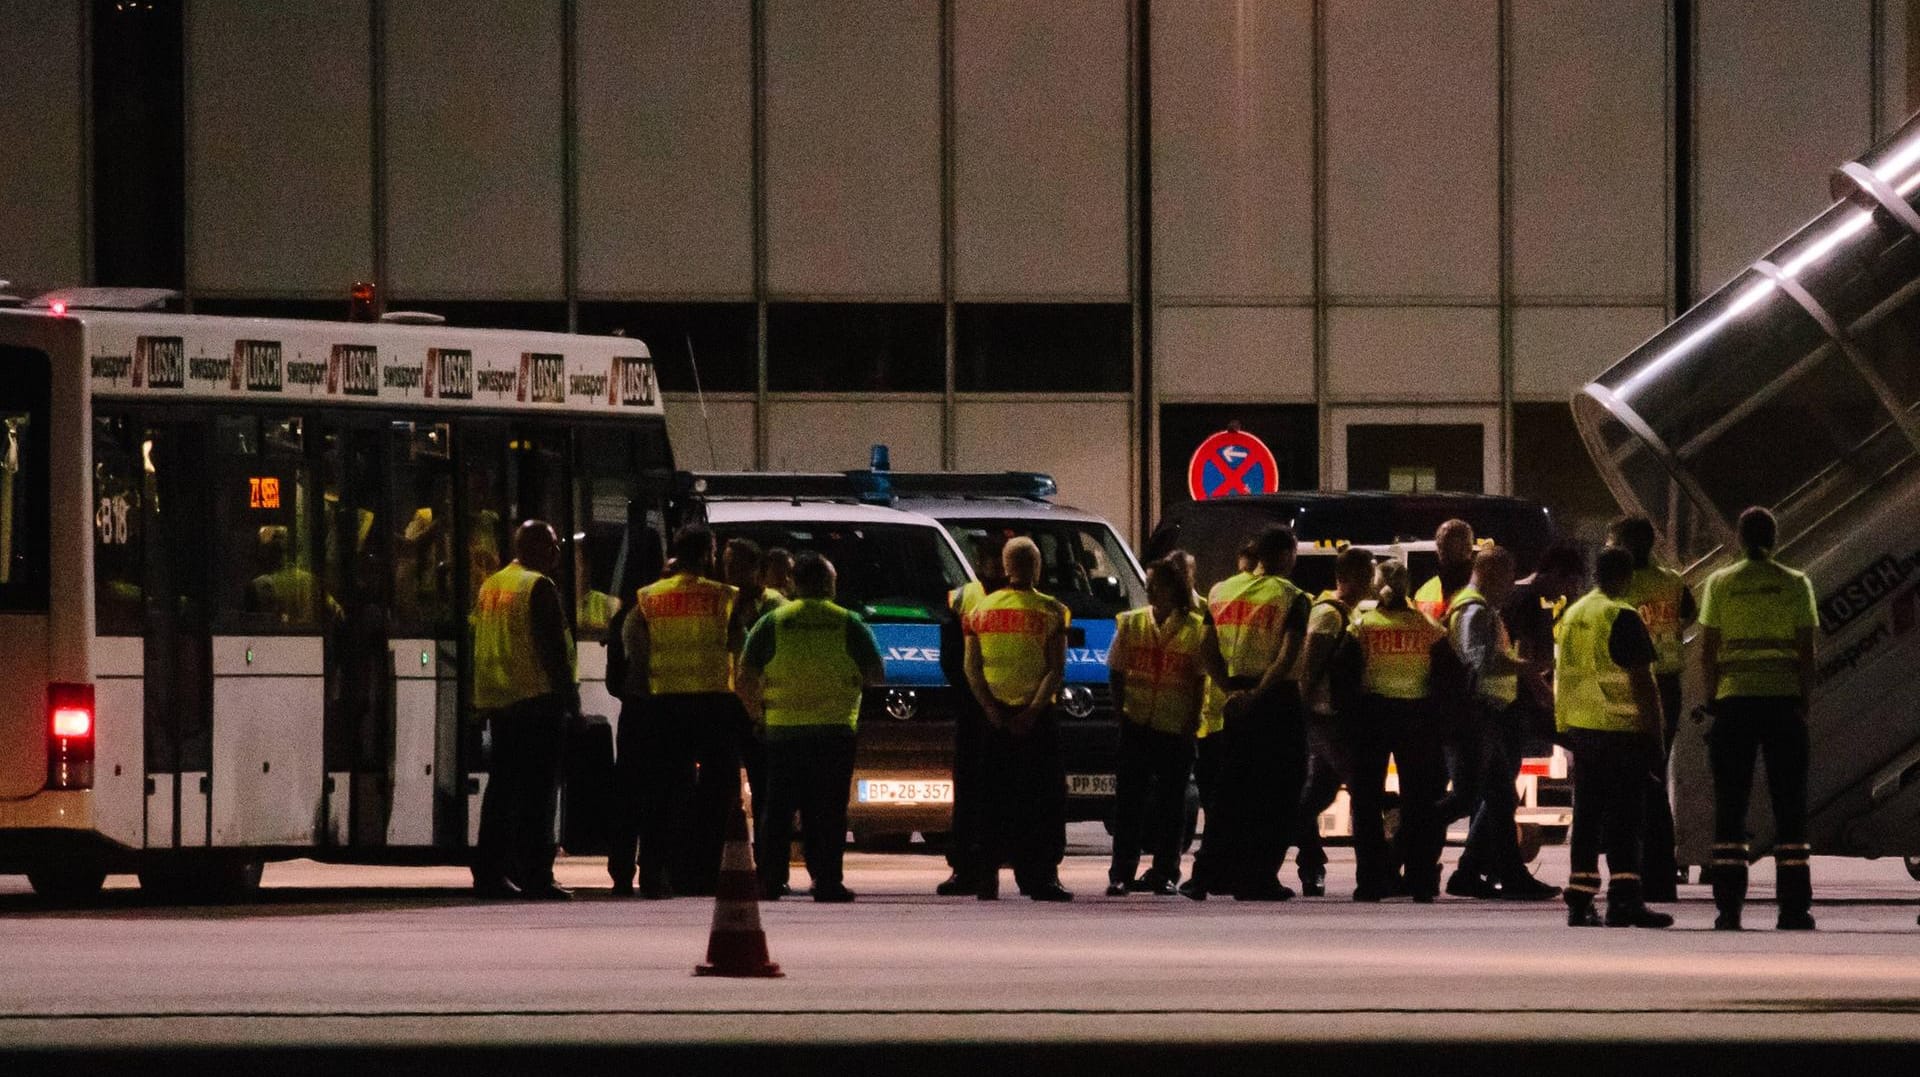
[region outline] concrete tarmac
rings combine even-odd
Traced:
[[[1746,933],[1714,933],[1706,888],[1684,886],[1674,931],[1566,929],[1561,906],[1443,899],[1435,905],[1351,903],[1351,854],[1336,848],[1329,897],[1274,905],[1143,897],[1106,899],[1097,828],[1079,828],[1063,877],[1081,900],[1058,907],[1018,899],[1008,877],[998,904],[931,895],[946,866],[937,856],[849,854],[848,882],[862,898],[852,906],[821,906],[797,897],[760,906],[773,956],[788,974],[778,981],[693,978],[705,948],[713,902],[613,900],[597,861],[564,860],[561,881],[580,889],[574,903],[481,903],[467,896],[463,869],[338,867],[302,862],[269,866],[258,904],[191,908],[150,906],[121,879],[95,908],[48,910],[24,892],[24,880],[0,878],[0,1043],[20,1063],[110,1062],[161,1049],[176,1064],[217,1065],[287,1048],[333,1073],[345,1053],[414,1067],[433,1059],[472,1073],[531,1050],[587,1070],[632,1063],[635,1051],[688,1072],[771,1058],[793,1069],[834,1059],[914,1060],[917,1072],[974,1072],[1008,1050],[1053,1052],[1048,1072],[1128,1072],[1208,1059],[1214,1073],[1315,1058],[1319,1072],[1364,1072],[1409,1056],[1466,1062],[1494,1049],[1513,1062],[1536,1050],[1547,1065],[1589,1072],[1696,1057],[1703,1065],[1738,1049],[1750,1073],[1805,1068],[1799,1044],[1920,1058],[1920,888],[1897,861],[1817,860],[1817,934],[1773,932],[1769,865],[1760,864]],[[1565,881],[1564,848],[1543,853],[1541,878]]]

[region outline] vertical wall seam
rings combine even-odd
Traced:
[[[94,65],[92,4],[87,0],[79,0],[76,4],[78,25],[76,45],[79,86],[79,152],[80,264],[83,282],[91,286],[97,282],[96,223],[93,204],[95,179],[93,77]]]
[[[1344,480],[1335,478],[1331,468],[1333,427],[1328,397],[1329,373],[1328,327],[1329,323],[1327,254],[1328,242],[1328,116],[1326,0],[1312,0],[1310,43],[1311,150],[1311,260],[1313,317],[1312,338],[1313,392],[1318,427],[1317,484],[1320,489],[1345,488]]]
[[[1514,249],[1513,238],[1513,184],[1512,31],[1513,11],[1512,0],[1501,0],[1496,13],[1496,121],[1497,185],[1496,198],[1498,318],[1498,356],[1499,400],[1496,437],[1499,457],[1495,479],[1499,487],[1485,492],[1506,494],[1513,490],[1513,417],[1514,403],[1513,296]]]
[[[1153,324],[1151,119],[1151,0],[1131,0],[1129,44],[1129,157],[1129,271],[1132,294],[1132,396],[1129,421],[1130,443],[1138,447],[1129,466],[1131,499],[1136,503],[1135,545],[1148,535],[1154,522],[1153,481],[1148,474],[1154,425],[1154,400],[1150,365]]]
[[[955,122],[954,11],[953,0],[941,0],[939,12],[939,140],[941,159],[940,214],[940,288],[943,316],[943,385],[941,431],[941,468],[948,470],[958,469],[958,456],[956,384],[957,376],[957,312],[954,288],[955,254]]]
[[[386,42],[385,0],[369,0],[369,34],[370,188],[371,278],[375,285],[375,310],[384,311],[389,285],[387,219],[387,191]]]
[[[765,469],[768,465],[768,322],[767,289],[768,253],[766,179],[766,85],[765,0],[750,0],[750,61],[752,85],[751,132],[751,157],[753,292],[756,310],[756,390],[753,436],[753,467]]]
[[[180,218],[181,286],[184,312],[191,314],[195,309],[193,224],[194,220],[194,171],[192,100],[194,77],[192,50],[195,4],[190,0],[182,0],[181,9],[180,44],[181,80],[180,86],[181,164]]]
[[[1883,52],[1885,44],[1884,24],[1885,12],[1884,0],[1869,0],[1868,75],[1869,145],[1877,145],[1883,137],[1883,118],[1884,96],[1883,80],[1885,67]]]
[[[562,31],[561,50],[561,126],[562,206],[562,288],[565,299],[567,332],[578,332],[578,178],[577,135],[578,19],[576,0],[562,0],[561,9]]]

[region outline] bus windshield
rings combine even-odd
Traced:
[[[11,612],[39,612],[47,610],[49,594],[49,418],[51,379],[49,359],[43,352],[18,347],[0,347],[0,610]]]
[[[1114,532],[1102,523],[1009,518],[948,520],[947,527],[971,559],[978,564],[992,538],[1030,537],[1040,548],[1043,566],[1039,590],[1063,602],[1075,618],[1109,619],[1147,603],[1144,583]]]
[[[783,548],[794,554],[804,551],[818,551],[834,565],[837,573],[837,602],[873,623],[933,623],[945,609],[950,591],[967,581],[962,567],[938,532],[926,526],[798,521],[762,521],[715,525],[720,542],[733,538],[750,539],[765,549]]]

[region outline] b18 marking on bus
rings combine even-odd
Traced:
[[[379,395],[377,348],[373,346],[336,344],[332,347],[329,360],[327,386],[329,394],[343,393],[347,395],[369,397]]]
[[[564,356],[558,354],[522,352],[518,399],[522,402],[564,404],[566,395]]]
[[[283,387],[282,354],[280,341],[236,340],[229,386],[230,390],[239,390],[243,383],[248,392],[280,392]]]
[[[432,348],[427,355],[424,394],[428,399],[471,400],[474,390],[474,374],[472,354],[469,350]]]
[[[138,336],[136,340],[133,371],[133,385],[137,388],[144,387],[156,389],[182,389],[185,383],[184,347],[182,338],[167,336]]]
[[[633,406],[653,406],[657,394],[657,383],[652,364],[648,359],[637,357],[614,357],[611,361],[612,368],[608,386],[610,405]]]

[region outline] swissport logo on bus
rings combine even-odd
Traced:
[[[522,352],[518,390],[518,401],[523,402],[562,404],[566,398],[566,388],[564,356],[557,354]]]

